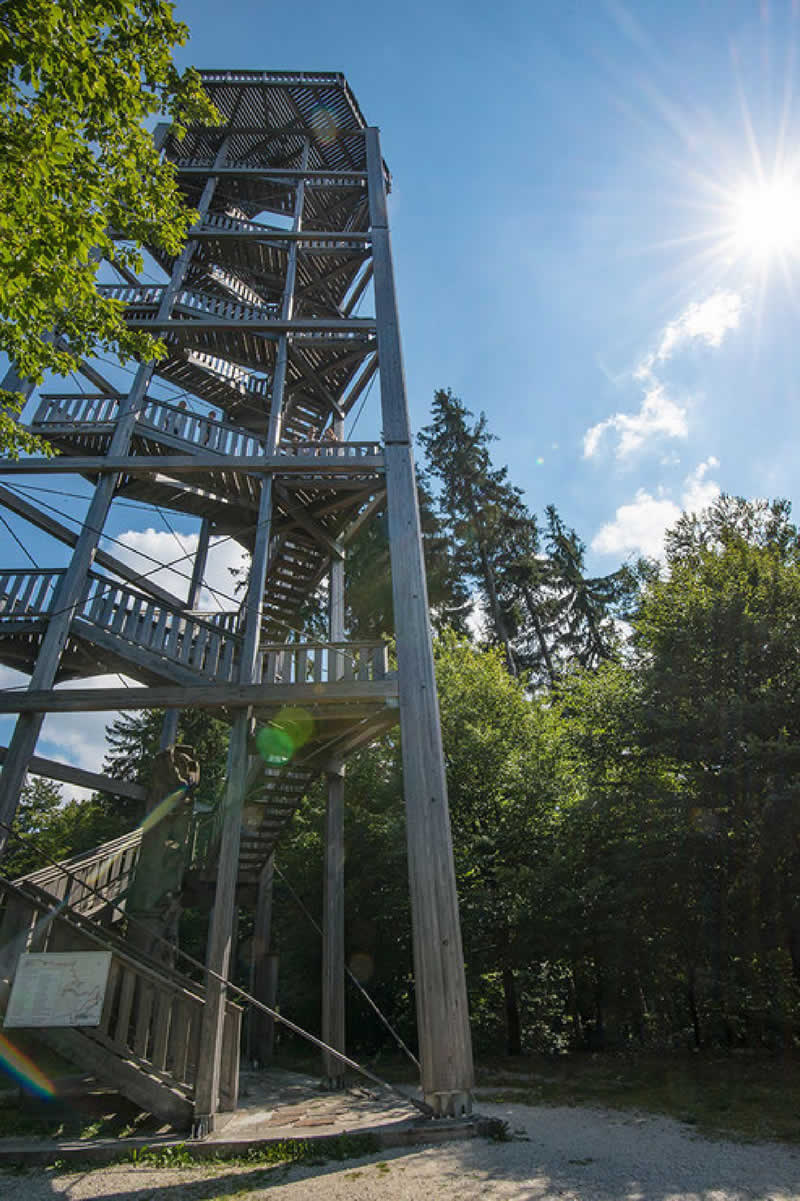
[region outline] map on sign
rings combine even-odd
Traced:
[[[4,1022],[4,1027],[99,1026],[112,956],[111,952],[77,952],[27,953],[20,957]]]

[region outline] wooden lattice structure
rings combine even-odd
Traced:
[[[206,705],[231,722],[227,794],[201,831],[190,823],[191,871],[213,884],[215,893],[205,985],[157,973],[115,934],[115,982],[103,1030],[69,1035],[94,1067],[114,1055],[169,1090],[163,1109],[191,1113],[200,1131],[212,1127],[219,1108],[235,1106],[238,1018],[216,977],[227,975],[236,897],[257,897],[256,932],[266,946],[273,850],[305,790],[321,772],[328,778],[322,1038],[340,1050],[344,1045],[343,818],[345,757],[401,720],[420,1050],[424,1095],[438,1114],[468,1112],[472,1075],[469,1029],[417,499],[396,307],[386,197],[390,182],[375,128],[368,127],[342,75],[329,73],[205,71],[203,84],[224,119],[219,128],[191,128],[180,142],[163,127],[155,135],[198,219],[177,259],[152,253],[165,275],[160,285],[131,276],[102,290],[120,301],[129,325],[161,336],[167,357],[141,366],[124,392],[86,364],[94,391],[44,394],[29,426],[59,449],[59,460],[3,461],[3,472],[73,472],[92,482],[94,494],[78,534],[4,487],[0,503],[74,549],[65,570],[0,572],[0,662],[31,674],[29,689],[2,697],[3,711],[19,713],[0,779],[0,821],[10,821],[27,769],[111,790],[109,780],[34,756],[42,720],[48,712],[165,706],[164,748],[174,742],[179,709]],[[126,498],[199,519],[200,528],[187,599],[175,596],[98,545],[114,504]],[[384,645],[346,640],[343,556],[355,533],[384,510],[388,515],[398,668],[390,672]],[[220,535],[236,539],[251,557],[246,595],[227,611],[202,612],[199,606],[209,542]],[[313,719],[313,731],[287,764],[265,762],[253,753],[253,728],[278,723],[285,706],[301,706]],[[6,889],[5,934],[35,930],[38,912],[66,887],[45,870]],[[377,374],[381,385],[382,441],[345,442],[344,422]],[[144,843],[134,835],[97,855],[109,887],[144,864]],[[82,859],[74,867],[71,904],[50,930],[91,944],[93,912],[79,906]],[[312,641],[302,634],[300,611],[326,580],[329,599],[329,639]],[[121,672],[143,685],[136,689],[55,689],[56,683]],[[150,390],[157,378],[182,390],[191,404],[159,400]],[[357,316],[358,305],[374,301],[374,316]],[[13,976],[13,956],[5,955],[5,978]],[[335,1080],[341,1070],[331,1058],[326,1071]]]

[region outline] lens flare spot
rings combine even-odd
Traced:
[[[299,749],[307,743],[313,734],[314,720],[311,714],[303,708],[288,705],[279,711],[275,724],[285,731],[292,740],[295,749]]]
[[[145,817],[140,825],[142,832],[146,832],[161,822],[186,797],[189,787],[184,785],[161,800]]]
[[[262,726],[256,733],[255,742],[257,751],[265,763],[274,766],[283,766],[291,759],[294,749],[292,741],[288,733],[284,730],[276,726]]]
[[[0,1034],[0,1068],[12,1076],[20,1085],[43,1097],[53,1097],[56,1093],[55,1085],[37,1066],[32,1059],[17,1048],[6,1038]]]
[[[374,970],[374,962],[372,956],[365,952],[355,952],[350,956],[349,965],[351,971],[357,980],[362,984],[368,981],[372,977]]]
[[[330,145],[338,136],[338,126],[334,115],[325,106],[319,105],[312,111],[311,126],[315,137],[322,145]]]
[[[536,458],[535,462],[536,466],[543,466],[544,464],[544,458],[540,456]]]
[[[255,745],[259,754],[266,763],[275,766],[282,766],[292,758],[293,754],[305,745],[313,735],[314,721],[310,713],[300,707],[288,706],[281,709],[270,724],[259,729],[255,737]]]

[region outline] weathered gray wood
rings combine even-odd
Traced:
[[[137,981],[137,975],[132,969],[127,967],[123,969],[114,1040],[121,1048],[126,1050],[133,1045],[130,1036],[130,1023]]]
[[[344,892],[344,768],[337,764],[328,773],[328,791],[326,813],[323,908],[322,1015],[322,1040],[336,1050],[345,1051]],[[344,1082],[344,1065],[326,1051],[323,1055],[323,1072],[329,1087],[341,1088]]]
[[[253,996],[271,1008],[275,1008],[275,997],[271,986],[273,977],[271,960],[277,958],[271,954],[271,928],[274,876],[274,855],[270,854],[259,874],[257,899],[254,917],[250,969],[250,990]],[[262,1066],[272,1061],[274,1034],[274,1019],[251,1006],[248,1011],[248,1059]]]
[[[154,675],[170,682],[172,686],[183,685],[190,686],[197,683],[198,673],[178,662],[175,649],[183,621],[178,615],[173,615],[173,638],[161,654],[155,649],[148,649],[125,640],[98,625],[85,623],[80,618],[75,621],[75,633],[83,634],[89,643],[108,652],[117,658],[126,660],[131,675],[135,678],[142,674],[146,680]]]
[[[226,990],[222,980],[227,977],[229,971],[241,832],[241,812],[247,768],[247,746],[250,729],[249,710],[237,716],[231,734],[228,778],[224,800],[225,810],[216,876],[215,896],[209,933],[206,963],[210,970],[207,977],[200,1041],[202,1052],[196,1077],[194,1122],[196,1135],[208,1135],[215,1127],[219,1104],[226,997]]]
[[[153,1024],[153,1044],[150,1058],[154,1068],[162,1073],[166,1068],[167,1054],[174,996],[168,989],[155,985],[155,1012]]]
[[[194,558],[192,573],[185,607],[190,610],[198,605],[205,573],[211,533],[211,522],[205,517],[202,521]],[[160,749],[163,750],[174,744],[177,738],[179,709],[172,709],[165,712],[160,739]]]
[[[247,708],[235,718],[231,734],[229,766],[224,802],[225,810],[220,845],[214,902],[208,940],[206,998],[202,1022],[201,1043],[205,1053],[198,1069],[195,1094],[195,1122],[197,1131],[207,1133],[214,1128],[219,1105],[226,1003],[226,990],[220,979],[227,977],[230,960],[241,834],[241,816],[248,772],[248,742],[252,721],[252,710]],[[272,480],[268,478],[262,482],[258,522],[244,608],[244,631],[239,663],[240,687],[258,689],[260,628],[272,521]],[[216,685],[217,692],[225,686]]]
[[[378,130],[370,127],[366,138],[379,354],[393,596],[400,686],[400,713],[412,911],[417,1014],[423,1093],[436,1112],[456,1114],[470,1109],[473,1080],[472,1051],[443,756],[418,505],[394,284],[384,176]]]
[[[349,702],[363,702],[377,705],[397,698],[400,692],[397,679],[365,681],[340,681],[333,683],[260,684],[212,683],[201,685],[163,685],[139,688],[42,690],[34,692],[0,693],[0,713],[26,713],[32,711],[65,712],[130,710],[180,706],[204,708],[242,708],[271,709],[286,704],[329,707]]]
[[[133,476],[149,476],[156,469],[164,475],[196,475],[223,470],[227,473],[330,476],[352,474],[362,476],[368,472],[381,472],[384,462],[383,456],[342,457],[328,456],[323,458],[298,455],[230,456],[224,458],[206,453],[160,456],[155,462],[151,456],[110,453],[106,456],[73,456],[53,458],[30,458],[0,461],[0,474],[41,474],[62,475],[66,472],[101,475],[123,473]]]
[[[229,1001],[226,1007],[223,1029],[221,1069],[220,1073],[219,1108],[222,1112],[236,1111],[238,1101],[242,1012],[241,1007]]]
[[[180,1129],[188,1128],[191,1118],[191,1103],[184,1096],[154,1079],[131,1062],[121,1058],[90,1035],[74,1029],[57,1029],[37,1030],[36,1037],[85,1071],[91,1071],[108,1084],[136,1102],[143,1109]]]
[[[275,242],[299,242],[312,244],[316,242],[326,244],[347,243],[359,243],[368,244],[371,240],[371,231],[353,231],[283,230],[275,228],[250,230],[246,229],[226,229],[210,227],[201,228],[195,227],[192,232],[192,237],[200,241],[207,240],[239,239]]]
[[[294,522],[309,533],[331,556],[341,559],[344,553],[342,546],[328,534],[326,530],[313,518],[309,516],[297,502],[276,482],[274,489],[276,494]]]
[[[352,171],[299,168],[279,168],[251,167],[240,165],[233,165],[222,167],[214,167],[215,174],[221,177],[242,176],[254,176],[276,182],[305,180],[308,185],[312,185],[320,181],[349,185],[363,183],[365,176],[365,171]],[[185,166],[179,163],[175,167],[178,175],[194,175],[207,176],[210,169],[208,165],[198,166]],[[321,182],[317,186],[324,186]]]
[[[152,983],[145,981],[140,981],[140,991],[137,1012],[133,1048],[135,1055],[141,1059],[147,1059],[150,1046],[150,1030],[154,999],[154,987]]]
[[[144,800],[147,791],[143,786],[123,780],[115,780],[104,774],[91,772],[46,758],[33,755],[29,763],[29,772],[46,778],[137,800]],[[0,765],[5,760],[6,748],[0,746]]]

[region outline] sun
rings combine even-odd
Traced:
[[[731,243],[737,256],[751,258],[765,264],[772,259],[800,255],[800,182],[787,176],[776,176],[751,184],[745,184],[738,188],[732,197]]]

